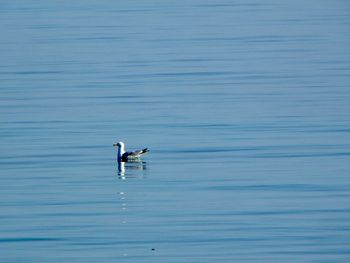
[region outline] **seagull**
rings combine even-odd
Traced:
[[[143,150],[138,150],[130,152],[126,152],[125,150],[125,146],[123,142],[119,142],[115,144],[112,145],[118,147],[118,153],[117,158],[118,162],[122,162],[135,161],[139,160],[140,156],[150,151],[146,148],[142,149]]]

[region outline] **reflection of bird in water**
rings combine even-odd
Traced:
[[[126,152],[125,150],[125,146],[123,142],[119,142],[115,144],[112,145],[118,147],[118,151],[117,160],[119,162],[128,162],[138,160],[140,160],[140,156],[150,151],[146,148],[142,149],[143,150],[138,150],[130,152]]]
[[[138,161],[130,161],[128,162],[118,162],[118,174],[120,179],[133,178],[139,177],[143,177],[143,173],[139,173],[139,171],[143,171],[147,169],[146,164],[146,162]],[[126,170],[128,171],[126,174]]]

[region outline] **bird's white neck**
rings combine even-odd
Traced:
[[[119,162],[122,158],[122,156],[125,152],[125,150],[124,145],[120,145],[122,146],[118,147],[118,156],[117,157]]]

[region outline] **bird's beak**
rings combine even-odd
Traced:
[[[113,148],[114,147],[118,146],[118,144],[113,144]]]

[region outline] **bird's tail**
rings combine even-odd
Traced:
[[[149,152],[149,149],[148,148],[144,148],[141,152],[141,154],[143,154]]]

